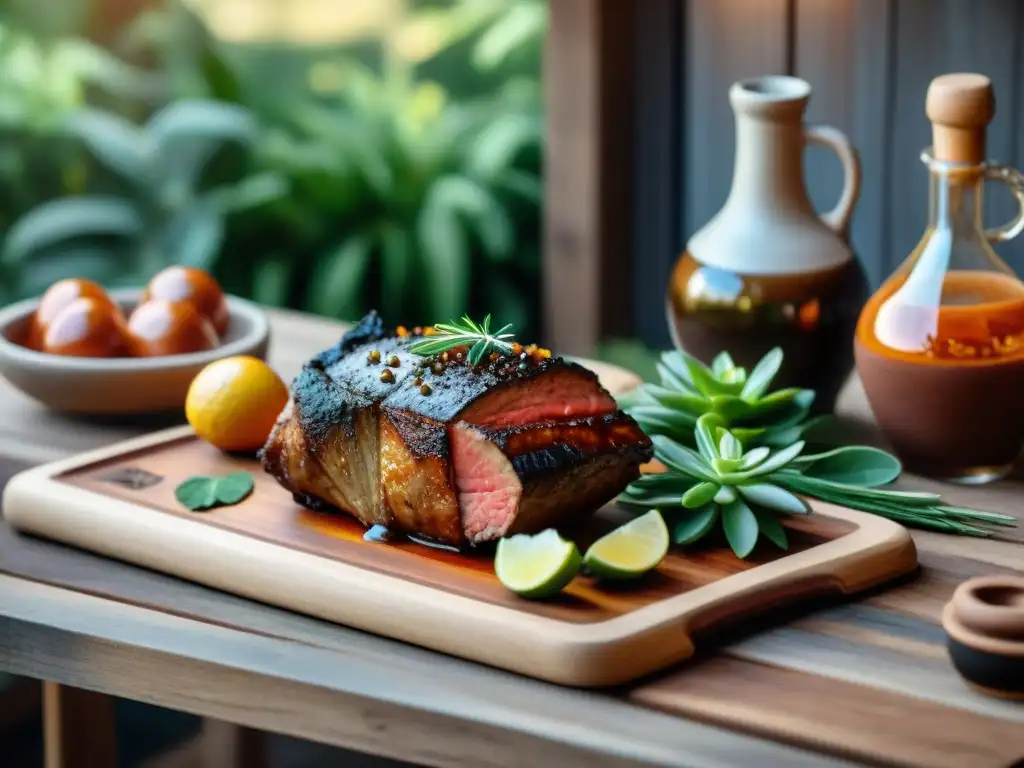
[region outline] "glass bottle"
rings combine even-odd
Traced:
[[[1002,477],[1010,470],[1024,443],[1024,284],[990,245],[1011,239],[1024,230],[1024,176],[1016,169],[985,161],[985,131],[996,110],[990,79],[978,74],[950,74],[934,79],[926,96],[926,112],[933,125],[933,145],[920,155],[929,173],[929,221],[921,239],[906,260],[866,303],[858,322],[855,341],[857,367],[871,407],[884,434],[908,470],[956,482],[981,483]],[[1017,216],[1005,226],[987,230],[983,223],[983,186],[989,180],[1007,184],[1021,206]]]

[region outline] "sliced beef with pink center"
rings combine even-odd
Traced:
[[[450,430],[455,479],[466,540],[475,544],[521,532],[533,532],[556,526],[593,511],[616,496],[622,488],[639,475],[639,465],[651,457],[651,442],[630,417],[620,414],[499,429],[483,428],[463,422],[456,423]]]

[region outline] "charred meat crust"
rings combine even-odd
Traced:
[[[323,369],[337,362],[356,346],[382,338],[386,335],[382,319],[376,311],[370,311],[356,326],[344,334],[338,344],[323,351],[309,361],[308,365]]]
[[[384,399],[384,406],[411,411],[440,422],[450,422],[457,418],[481,396],[496,394],[502,390],[557,372],[563,375],[574,375],[593,386],[595,392],[607,395],[594,372],[578,364],[565,361],[561,358],[551,358],[523,371],[506,373],[502,370],[492,371],[487,368],[471,369],[464,365],[453,365],[446,368],[440,375],[429,373],[423,378],[432,390],[430,396],[423,396],[417,386],[396,386]]]
[[[450,459],[450,450],[446,424],[428,419],[416,414],[384,407],[381,412],[392,424],[411,453],[418,458],[435,457],[446,461]]]
[[[301,370],[292,385],[292,397],[300,424],[312,446],[321,445],[335,429],[341,429],[348,436],[354,436],[356,408],[370,405],[369,401],[338,386],[323,370],[307,366]]]

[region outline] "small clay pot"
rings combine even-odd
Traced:
[[[959,586],[943,612],[943,624],[948,637],[948,650],[954,666],[969,684],[990,695],[1024,700],[1024,578],[1012,576],[991,576],[970,579]]]

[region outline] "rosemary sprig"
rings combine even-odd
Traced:
[[[507,340],[512,338],[511,324],[507,324],[492,334],[490,327],[492,315],[488,314],[481,323],[477,323],[467,316],[463,316],[461,322],[439,323],[432,327],[437,332],[416,342],[409,347],[410,352],[426,356],[435,355],[459,347],[470,346],[466,360],[472,365],[477,365],[493,352],[508,353],[512,351],[512,343]]]
[[[660,510],[668,522],[675,544],[690,544],[706,536],[721,522],[728,543],[736,555],[744,559],[752,552],[759,538],[766,538],[784,551],[789,545],[778,515],[805,514],[811,511],[801,495],[864,511],[911,526],[964,535],[989,536],[982,524],[1013,526],[1016,520],[1010,516],[944,505],[939,494],[879,488],[895,480],[903,470],[898,460],[882,450],[866,446],[845,446],[817,454],[802,454],[806,444],[799,440],[777,451],[766,445],[745,450],[742,442],[725,425],[721,415],[709,413],[698,417],[692,440],[695,450],[664,435],[653,435],[656,458],[667,468],[665,473],[643,475],[628,486],[618,500],[626,507]]]

